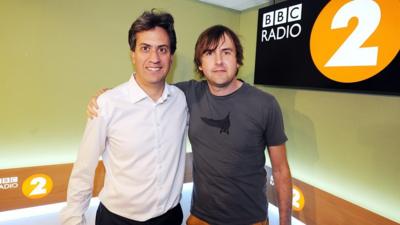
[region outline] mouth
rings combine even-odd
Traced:
[[[159,71],[163,68],[159,66],[155,67],[145,67],[148,71],[155,72]]]
[[[211,71],[218,73],[219,72],[226,72],[226,69],[215,69]]]

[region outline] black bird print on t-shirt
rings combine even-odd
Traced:
[[[201,118],[203,122],[210,126],[220,128],[219,134],[220,132],[220,134],[224,132],[229,135],[230,121],[230,113],[228,113],[226,117],[222,119],[213,119],[202,117]]]

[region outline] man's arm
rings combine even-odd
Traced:
[[[190,88],[193,81],[194,80],[188,80],[190,81],[185,81],[172,84],[182,90],[185,94],[185,96],[187,92],[189,88]]]
[[[86,113],[87,117],[91,119],[92,119],[98,116],[98,110],[99,108],[97,102],[97,98],[102,94],[108,90],[110,89],[108,88],[101,88],[103,89],[99,89],[94,96],[92,96],[87,106]],[[183,91],[186,96],[187,93],[189,88],[190,89],[194,83],[198,81],[191,80],[189,81],[179,82],[172,85],[174,85]]]
[[[292,196],[292,179],[287,159],[286,153],[286,149],[285,144],[274,146],[269,146],[268,149],[269,154],[272,166],[272,170],[276,191],[278,195],[278,205],[279,209],[280,225],[290,225],[291,223]]]
[[[76,161],[74,164],[72,172],[68,183],[67,204],[60,213],[61,225],[77,225],[86,224],[84,215],[89,205],[92,196],[93,182],[95,174],[95,170],[98,164],[99,157],[103,152],[105,148],[106,136],[106,121],[101,111],[99,117],[92,120],[88,120],[82,140]]]

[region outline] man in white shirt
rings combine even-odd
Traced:
[[[184,134],[186,129],[188,112],[184,94],[176,87],[166,84],[165,80],[170,68],[176,47],[176,37],[173,24],[173,17],[167,13],[153,11],[145,12],[133,23],[129,32],[129,41],[132,62],[135,66],[137,72],[131,76],[130,80],[105,93],[98,98],[99,116],[94,119],[88,121],[79,151],[70,179],[68,189],[67,206],[61,211],[61,220],[63,225],[75,225],[86,224],[84,215],[92,196],[93,182],[96,166],[101,155],[106,170],[104,182],[104,186],[99,195],[100,203],[96,216],[96,225],[181,225],[183,216],[181,208],[179,204],[183,181],[185,152]]]

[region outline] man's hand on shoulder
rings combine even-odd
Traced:
[[[95,95],[96,96],[91,97],[91,98],[87,106],[86,113],[88,118],[92,119],[98,116],[97,112],[99,108],[97,102],[97,98],[102,94],[108,90],[110,89],[108,88],[104,88],[99,90],[98,90]]]

